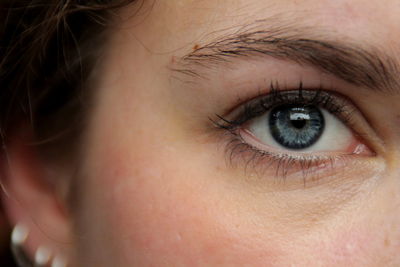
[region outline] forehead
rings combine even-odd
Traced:
[[[279,23],[284,25],[293,24],[303,27],[314,28],[318,31],[328,31],[339,36],[337,38],[349,38],[367,42],[375,46],[385,46],[386,50],[399,48],[400,20],[400,2],[395,0],[268,0],[159,0],[148,0],[137,16],[132,16],[132,10],[126,10],[127,24],[135,27],[141,41],[150,47],[169,49],[171,44],[176,44],[178,39],[182,45],[203,40],[212,40],[222,34],[238,31],[243,27],[259,27],[265,29],[270,25]],[[158,41],[162,39],[162,44]]]

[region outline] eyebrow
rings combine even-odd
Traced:
[[[300,64],[308,65],[335,76],[351,84],[365,87],[374,91],[395,93],[400,93],[400,71],[399,63],[382,51],[374,48],[364,49],[365,45],[361,45],[356,42],[342,41],[336,36],[335,41],[326,40],[315,38],[306,38],[307,33],[300,34],[301,30],[293,28],[275,28],[275,29],[252,31],[232,34],[197,48],[180,59],[180,67],[172,69],[189,76],[203,77],[198,70],[199,66],[207,68],[214,65],[230,62],[236,58],[243,58],[256,57],[262,55],[284,60],[288,60]]]

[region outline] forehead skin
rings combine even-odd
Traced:
[[[81,195],[77,223],[78,230],[86,236],[78,242],[82,261],[88,266],[378,266],[389,266],[399,264],[400,236],[399,188],[398,149],[393,149],[389,160],[394,168],[373,168],[374,164],[345,169],[330,186],[319,186],[306,190],[301,189],[278,192],[268,187],[270,177],[266,177],[255,186],[247,185],[242,173],[226,166],[223,154],[217,150],[218,142],[211,142],[201,135],[202,121],[219,112],[218,107],[224,105],[230,93],[190,87],[171,81],[171,67],[184,55],[209,42],[247,27],[266,30],[271,24],[292,25],[315,30],[315,36],[328,36],[332,40],[349,40],[362,46],[366,44],[379,48],[395,59],[400,49],[400,3],[394,0],[378,1],[353,0],[323,1],[208,0],[180,1],[147,1],[139,11],[134,7],[121,10],[123,19],[111,34],[111,40],[102,62],[92,119],[88,129],[80,185]],[[392,110],[381,109],[382,113],[389,122],[381,127],[387,129],[388,144],[395,148],[400,143],[393,131]],[[399,96],[388,99],[380,99],[382,106],[396,106]],[[105,253],[97,253],[101,247]]]
[[[172,52],[171,48],[178,43],[182,45],[187,45],[211,39],[215,36],[219,36],[225,32],[231,32],[239,29],[244,26],[252,24],[260,20],[264,20],[268,23],[277,21],[286,24],[294,24],[319,29],[338,34],[338,38],[346,37],[379,46],[384,46],[386,50],[390,50],[396,56],[395,52],[399,45],[399,41],[395,33],[398,32],[400,19],[398,15],[400,10],[400,5],[397,1],[386,0],[382,1],[342,0],[335,1],[323,0],[281,1],[223,1],[147,1],[148,6],[143,13],[146,17],[143,21],[138,17],[135,21],[139,20],[141,30],[136,32],[137,36],[142,43],[150,49],[155,49],[159,52]],[[128,17],[133,13],[126,10]],[[178,50],[185,47],[174,47]],[[153,34],[148,34],[147,29]],[[145,12],[151,9],[150,13]],[[159,42],[162,38],[163,42]]]

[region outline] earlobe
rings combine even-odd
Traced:
[[[36,146],[30,145],[32,139],[25,136],[17,136],[7,144],[6,151],[2,158],[2,182],[5,192],[2,193],[2,198],[5,211],[9,220],[10,224],[15,226],[12,236],[13,245],[27,256],[32,262],[36,261],[39,266],[46,266],[55,259],[60,262],[59,258],[67,258],[71,254],[72,246],[71,226],[66,203],[58,193],[61,191],[57,182],[51,180],[57,177],[50,177],[50,173],[56,173],[48,170],[54,168],[40,156]]]

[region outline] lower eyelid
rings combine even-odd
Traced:
[[[273,154],[286,154],[284,155],[292,154],[296,157],[303,156],[303,157],[312,156],[311,154],[318,156],[330,156],[351,155],[368,156],[372,156],[377,155],[372,150],[362,143],[355,138],[349,144],[343,152],[322,151],[318,152],[306,151],[299,152],[291,151],[284,150],[271,147],[262,143],[253,133],[246,129],[237,129],[236,131],[240,138],[243,142],[248,144],[252,147],[260,151],[264,151]]]
[[[342,162],[347,158],[345,157],[329,157],[309,156],[307,157],[299,155],[295,156],[293,155],[274,153],[259,150],[249,144],[244,142],[241,138],[237,136],[232,139],[228,144],[226,152],[229,159],[229,163],[233,166],[244,166],[246,174],[253,171],[260,178],[265,175],[269,176],[271,175],[276,178],[281,178],[285,179],[291,177],[301,175],[302,179],[313,179],[310,177],[315,177],[316,172],[323,170],[328,171],[332,171],[335,166],[338,167],[337,163]]]
[[[353,171],[364,169],[379,170],[382,168],[373,167],[382,165],[380,161],[368,156],[363,156],[355,154],[329,155],[295,155],[274,153],[259,150],[244,142],[239,135],[231,135],[226,147],[225,151],[229,164],[235,168],[243,168],[245,177],[257,177],[262,180],[267,179],[267,183],[275,183],[274,180],[284,182],[282,190],[288,190],[322,185],[340,179]]]

